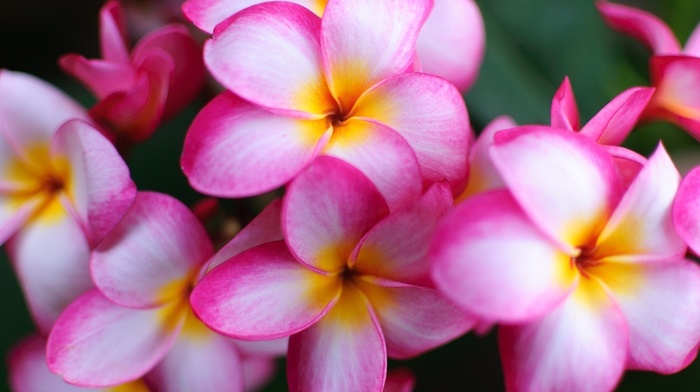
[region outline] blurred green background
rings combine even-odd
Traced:
[[[478,0],[484,16],[487,33],[487,50],[478,81],[465,97],[474,128],[480,130],[497,115],[508,114],[521,124],[548,123],[551,98],[565,76],[570,77],[584,123],[617,94],[629,87],[648,84],[648,50],[632,39],[613,32],[603,24],[591,1],[583,0]],[[0,67],[32,73],[57,85],[86,105],[92,104],[90,96],[78,85],[61,74],[56,65],[57,56],[69,52],[77,52],[92,58],[98,57],[97,38],[97,14],[102,2],[93,0],[26,0],[20,1],[0,0]],[[390,362],[390,367],[410,367],[418,378],[417,391],[498,391],[504,389],[494,332],[482,338],[471,334],[412,361]],[[164,126],[151,140],[135,149],[128,161],[138,188],[168,193],[191,205],[202,197],[189,188],[179,168],[179,158],[183,139],[189,123],[206,100],[205,95],[181,115]],[[3,253],[0,264],[0,353],[4,356],[14,343],[34,331],[11,267]],[[627,145],[645,155],[651,152],[661,138],[682,171],[700,162],[698,143],[676,127],[661,123],[643,124],[631,135]],[[700,360],[681,372],[671,376],[629,371],[619,386],[619,391],[700,391]],[[669,23],[683,43],[700,19],[700,0],[637,1],[621,1],[653,12]],[[254,201],[225,201],[224,206],[244,222],[252,218],[256,209]],[[285,390],[284,372],[279,372],[269,391]],[[7,368],[0,368],[0,390],[7,389]],[[134,1],[144,6],[147,0]]]

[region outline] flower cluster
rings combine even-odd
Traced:
[[[9,355],[11,387],[17,391],[249,391],[262,387],[276,371],[277,358],[286,356],[286,382],[291,391],[410,391],[417,382],[410,370],[390,369],[388,359],[412,359],[472,331],[482,334],[496,327],[506,389],[514,391],[614,390],[626,370],[645,370],[665,374],[679,372],[695,359],[700,343],[700,216],[700,166],[682,178],[661,142],[648,159],[623,145],[638,123],[652,119],[672,121],[700,140],[700,31],[693,33],[684,50],[660,18],[631,7],[599,0],[597,7],[606,23],[641,40],[653,50],[650,87],[633,87],[621,92],[583,125],[571,83],[567,77],[552,99],[550,125],[518,125],[509,116],[498,117],[475,137],[462,96],[476,79],[483,55],[485,35],[481,13],[473,0],[184,1],[183,14],[207,36],[202,49],[186,26],[172,23],[149,33],[129,51],[125,14],[119,0],[109,0],[100,12],[101,59],[89,60],[75,53],[61,57],[59,65],[96,95],[97,103],[88,111],[42,80],[20,72],[0,70],[0,242],[5,245],[39,332],[19,343]],[[219,244],[221,230],[217,200],[211,198],[192,208],[165,193],[137,190],[127,167],[129,152],[199,96],[207,69],[217,93],[199,112],[190,125],[182,148],[181,167],[192,188],[215,199],[279,195],[242,229]]]

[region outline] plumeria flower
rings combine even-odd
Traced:
[[[434,185],[414,204],[389,215],[387,205],[380,194],[364,175],[343,161],[329,157],[320,157],[301,175],[291,183],[282,205],[281,226],[285,241],[265,242],[222,263],[203,278],[192,293],[191,302],[195,311],[208,326],[227,335],[244,340],[271,339],[290,335],[287,368],[288,383],[291,391],[381,391],[384,385],[388,356],[395,358],[412,357],[461,335],[473,325],[473,319],[444,298],[431,284],[426,257],[428,239],[438,221],[452,206],[452,197],[448,186],[439,182]],[[273,214],[256,223],[261,228],[265,219],[270,225]]]
[[[456,184],[464,181],[470,127],[462,96],[449,82],[431,75],[409,72],[414,63],[414,49],[419,28],[430,10],[430,0],[361,0],[352,2],[330,0],[322,19],[298,4],[283,2],[264,3],[247,8],[216,26],[213,38],[205,44],[205,62],[215,78],[230,90],[217,97],[202,110],[194,121],[186,137],[181,164],[193,187],[207,194],[228,197],[243,197],[262,193],[286,184],[319,155],[330,155],[351,163],[371,179],[387,199],[390,207],[396,208],[420,196],[423,182],[446,180]]]
[[[110,0],[102,8],[100,14],[100,40],[102,59],[89,60],[77,54],[67,54],[60,59],[60,65],[67,73],[81,81],[100,101],[90,110],[91,116],[107,130],[109,136],[121,146],[143,141],[149,137],[162,122],[178,113],[196,96],[204,81],[204,68],[199,47],[190,35],[185,26],[174,24],[162,27],[146,36],[129,52],[126,36],[125,21],[119,0]]]
[[[461,203],[437,228],[430,251],[433,277],[437,286],[447,295],[477,317],[500,322],[499,344],[507,389],[512,390],[612,390],[626,369],[649,370],[666,374],[681,370],[695,358],[700,337],[700,270],[696,264],[684,258],[686,246],[675,230],[671,216],[671,207],[681,178],[661,145],[628,187],[613,159],[598,145],[583,135],[540,126],[532,126],[503,131],[496,135],[490,154],[508,189],[477,194]]]
[[[95,250],[91,260],[92,275],[97,288],[84,294],[69,306],[56,323],[49,337],[47,349],[49,368],[70,383],[82,386],[101,387],[113,386],[143,377],[158,390],[177,391],[239,391],[244,389],[244,358],[261,354],[269,359],[279,351],[274,343],[260,347],[244,342],[239,344],[210,330],[194,316],[188,301],[190,291],[214,251],[205,230],[194,215],[180,202],[166,195],[142,191],[125,217]],[[253,359],[247,370],[269,375],[272,368]]]
[[[94,128],[86,122],[87,114],[78,104],[50,85],[30,75],[0,69],[0,244],[7,243],[7,250],[18,276],[33,318],[41,331],[46,333],[60,313],[74,298],[92,286],[88,268],[89,253],[116,224],[129,207],[135,195],[135,187],[129,176],[129,170],[112,145]]]
[[[597,5],[605,21],[613,28],[638,39],[654,52],[650,62],[651,84],[656,87],[656,91],[645,113],[645,118],[671,121],[684,128],[694,137],[700,139],[700,25],[694,30],[683,49],[671,30],[665,23],[653,14],[628,6],[601,1]]]
[[[485,40],[483,20],[477,4],[472,0],[435,0],[429,15],[421,28],[416,45],[416,51],[419,59],[418,68],[424,72],[442,77],[454,84],[462,91],[467,91],[476,78],[483,57]],[[252,5],[264,2],[264,0],[244,0],[240,1],[218,0],[186,0],[182,7],[183,13],[198,27],[207,33],[213,33],[217,25],[232,15]],[[302,5],[322,17],[329,0],[293,0],[292,2]]]

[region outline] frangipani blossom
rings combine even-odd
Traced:
[[[456,185],[464,180],[470,130],[466,109],[460,93],[445,80],[427,74],[408,72],[414,64],[414,48],[418,31],[430,8],[430,0],[361,0],[351,2],[330,0],[322,19],[300,5],[286,2],[264,3],[247,8],[217,26],[213,38],[205,44],[205,62],[216,79],[230,90],[217,97],[202,110],[193,123],[186,138],[181,164],[193,187],[207,194],[229,197],[242,197],[262,193],[287,183],[319,155],[330,155],[351,163],[372,180],[394,209],[419,197],[424,182],[446,180]]]
[[[653,52],[650,62],[651,84],[656,87],[656,91],[645,113],[645,118],[668,120],[684,128],[696,139],[700,139],[700,24],[693,32],[683,49],[671,30],[664,22],[654,15],[636,8],[600,0],[597,7],[604,19],[612,28],[634,37],[650,48]]]
[[[476,78],[484,54],[485,35],[483,21],[477,4],[472,0],[435,0],[429,15],[422,27],[416,45],[416,50],[419,60],[419,69],[427,73],[442,77],[455,85],[462,91],[467,91]],[[232,15],[250,6],[264,2],[263,0],[186,0],[182,7],[184,13],[196,26],[208,33],[213,33],[217,25]],[[302,5],[319,16],[323,15],[329,0],[292,0],[292,2]]]
[[[79,105],[50,85],[27,74],[0,70],[0,244],[7,242],[7,250],[18,276],[33,318],[41,331],[46,333],[60,313],[74,298],[92,286],[88,268],[89,252],[121,218],[133,200],[135,189],[127,167],[112,145],[94,128],[84,121],[88,116]]]
[[[100,15],[100,39],[102,59],[89,60],[77,54],[67,54],[60,59],[60,65],[67,73],[81,81],[100,101],[90,110],[91,116],[107,130],[110,137],[116,140],[118,145],[140,142],[148,138],[164,120],[171,118],[180,111],[196,96],[204,81],[204,69],[200,48],[183,25],[171,24],[154,31],[142,39],[129,54],[123,11],[118,0],[110,0],[102,8]]]
[[[236,338],[255,340],[290,336],[287,375],[290,391],[381,391],[385,381],[387,357],[408,358],[447,342],[468,330],[473,324],[473,319],[457,308],[432,287],[426,257],[427,241],[438,221],[452,206],[452,197],[448,186],[439,182],[434,185],[414,204],[389,215],[387,205],[375,187],[358,171],[343,161],[328,157],[321,157],[290,184],[282,206],[281,226],[286,241],[267,242],[241,253],[216,267],[201,280],[192,293],[191,301],[197,315],[213,329]]]
[[[80,297],[66,309],[53,328],[49,337],[47,351],[49,368],[69,382],[80,386],[103,387],[116,385],[143,377],[158,390],[177,391],[209,390],[241,391],[244,387],[243,357],[235,342],[211,331],[193,315],[188,301],[190,290],[213,251],[209,238],[195,216],[182,204],[170,196],[142,191],[125,217],[95,250],[91,260],[92,275],[97,287]],[[278,350],[274,346],[262,348],[268,357]],[[269,375],[269,366],[252,368]],[[254,352],[255,346],[246,345],[241,349]]]
[[[430,252],[433,277],[437,286],[466,310],[479,317],[500,322],[499,343],[508,390],[610,390],[617,384],[625,368],[671,373],[684,368],[695,358],[700,337],[700,267],[684,258],[686,246],[675,230],[671,217],[671,208],[680,177],[663,147],[659,147],[628,187],[613,160],[601,147],[582,135],[544,127],[523,127],[499,132],[491,149],[492,158],[509,189],[478,194],[464,201],[439,225]]]

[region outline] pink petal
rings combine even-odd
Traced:
[[[539,126],[527,126],[501,132],[496,137],[491,156],[503,179],[516,199],[534,223],[558,243],[562,250],[573,253],[575,248],[589,244],[595,237],[619,200],[622,185],[620,174],[609,154],[589,139],[578,134]]]
[[[613,145],[620,145],[626,138],[636,125],[652,96],[654,92],[654,88],[647,88],[636,87],[627,90],[617,96],[594,116],[581,130],[581,134],[588,136],[595,140],[600,144]]]
[[[115,0],[110,0],[101,8],[99,17],[100,23],[100,45],[102,58],[111,62],[122,63],[129,63],[129,55],[127,45],[127,39],[126,22],[120,2]]]
[[[524,322],[540,316],[549,311],[563,300],[569,292],[576,278],[575,272],[570,268],[570,257],[557,248],[528,218],[508,192],[503,190],[474,195],[459,205],[444,219],[435,232],[429,253],[433,278],[437,287],[463,308],[484,319],[507,322]]]
[[[629,331],[629,354],[627,358],[627,366],[632,369],[648,370],[665,374],[675,373],[688,365],[696,356],[700,339],[700,268],[693,262],[678,258],[675,262],[638,264],[616,263],[606,263],[592,268],[590,272],[601,279],[625,318]]]
[[[368,277],[361,277],[353,282],[369,300],[375,313],[385,339],[388,355],[393,358],[400,359],[411,358],[444,344],[464,334],[474,325],[476,320],[440,293],[437,289],[390,283]]]
[[[422,188],[421,172],[415,153],[405,139],[391,129],[379,124],[355,119],[351,119],[333,127],[333,134],[321,153],[343,160],[362,172],[377,188],[385,199],[390,209],[394,210],[415,200],[420,196]]]
[[[574,295],[541,319],[521,326],[501,326],[499,330],[499,344],[507,389],[512,390],[601,391],[612,390],[621,378],[624,369],[627,352],[628,338],[624,319],[618,309],[608,298],[596,281],[582,278],[581,283],[586,288],[579,287]]]
[[[309,10],[296,4],[283,2],[262,3],[244,10],[217,26],[213,39],[207,42],[204,49],[204,58],[209,70],[218,81],[241,97],[262,106],[292,112],[307,118],[319,118],[336,111],[336,105],[328,89],[321,67],[320,38],[321,20]]]
[[[431,181],[446,179],[451,182],[462,180],[466,174],[467,153],[471,129],[464,101],[456,88],[444,80],[427,74],[407,73],[385,81],[368,92],[358,100],[352,115],[383,124],[399,133],[415,151],[424,178]]]
[[[623,33],[631,36],[639,40],[646,45],[656,54],[673,54],[680,53],[681,47],[670,28],[661,20],[653,14],[628,6],[612,3],[605,1],[599,1],[596,5],[604,20],[613,28]]]
[[[578,108],[570,81],[568,77],[565,77],[564,81],[555,94],[551,107],[551,127],[558,128],[574,131],[579,131],[579,115]]]
[[[596,259],[640,262],[673,260],[683,256],[686,250],[685,244],[674,228],[672,217],[672,205],[680,180],[680,175],[662,145],[656,151],[632,183],[598,238],[594,253]]]
[[[680,184],[673,206],[673,222],[677,232],[695,254],[700,254],[700,167],[697,167],[688,173]]]
[[[261,245],[240,254],[208,273],[194,288],[190,300],[195,312],[210,328],[232,337],[249,340],[271,339],[290,335],[308,327],[325,314],[335,301],[340,292],[338,278],[321,275],[308,269],[294,259],[282,241]]]
[[[209,103],[197,116],[189,129],[185,142],[181,163],[184,171],[193,187],[206,194],[227,197],[244,197],[266,192],[284,184],[293,178],[316,154],[316,148],[328,127],[325,120],[313,121],[301,120],[270,113],[237,97],[231,93],[225,92]]]
[[[645,165],[647,161],[644,157],[633,151],[623,147],[604,145],[606,146],[602,146],[612,157],[622,176],[624,184],[624,188],[627,190],[641,170]]]
[[[324,391],[381,391],[386,376],[387,354],[381,329],[372,312],[365,296],[350,284],[345,284],[340,299],[333,309],[314,325],[290,338],[287,366],[287,376],[290,392],[302,391],[307,392]]]
[[[154,307],[167,301],[176,300],[186,297],[194,275],[202,264],[213,254],[213,247],[203,226],[184,204],[167,195],[153,192],[140,192],[130,210],[114,229],[94,251],[91,260],[92,276],[97,287],[111,300],[123,306],[138,308]]]
[[[51,371],[60,375],[67,381],[81,386],[110,386],[133,380],[142,376],[155,366],[167,353],[181,328],[185,313],[176,306],[169,306],[147,309],[133,309],[119,306],[111,302],[97,290],[92,290],[80,297],[68,307],[56,323],[49,336],[47,350],[48,365]]]
[[[685,46],[683,50],[683,53],[689,56],[700,57],[700,24],[696,26],[696,27],[686,42]]]
[[[387,0],[383,1],[365,0],[356,0],[351,3],[331,0],[325,10],[322,22],[321,42],[324,69],[331,91],[339,104],[341,112],[346,113],[350,112],[359,96],[376,83],[404,72],[412,67],[416,42],[419,30],[428,16],[432,4],[432,0]]]
[[[59,64],[63,71],[81,82],[100,100],[104,99],[109,95],[115,92],[128,90],[135,83],[136,73],[132,65],[101,60],[89,60],[79,55],[73,54],[63,55],[59,60]]]
[[[695,127],[686,126],[685,120],[692,120],[691,124],[700,120],[700,93],[698,89],[700,85],[700,58],[681,56],[654,56],[651,60],[650,69],[652,80],[657,89],[652,101],[649,115],[653,117],[669,118],[683,126],[696,138],[700,137],[700,130]],[[653,109],[661,110],[660,116],[653,116],[657,113]]]
[[[291,252],[303,263],[317,269],[332,272],[339,272],[344,269],[353,249],[367,231],[389,213],[386,204],[377,190],[362,173],[345,162],[329,157],[320,157],[289,186],[284,201],[282,217],[283,230]]]
[[[472,0],[436,0],[432,9],[419,34],[416,49],[420,58],[423,71],[446,79],[463,91],[467,91],[476,78],[483,58],[485,42],[485,33],[483,19],[476,3]]]
[[[27,200],[23,200],[19,206],[17,203],[17,196],[12,194],[0,196],[0,244],[4,244],[11,236],[15,235],[46,202],[43,195],[32,197]]]
[[[452,207],[453,201],[450,189],[445,183],[436,183],[415,203],[393,213],[373,227],[362,240],[355,262],[354,267],[357,272],[364,275],[371,275],[398,282],[422,286],[431,287],[430,266],[427,257],[429,241],[439,222],[449,211]]]

